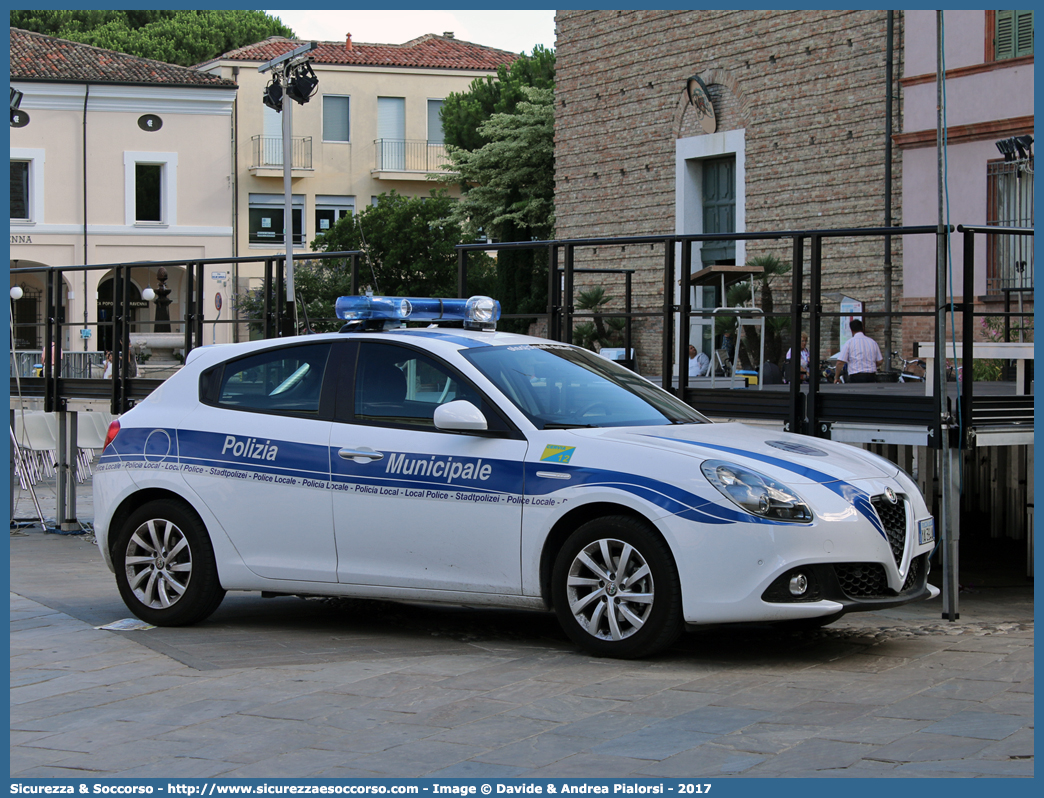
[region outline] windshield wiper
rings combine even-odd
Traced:
[[[597,428],[598,425],[590,424],[579,424],[557,423],[545,423],[542,428],[545,430],[551,430],[583,428]]]

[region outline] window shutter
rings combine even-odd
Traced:
[[[349,98],[345,96],[334,96],[324,95],[323,100],[323,141],[349,142]]]
[[[429,144],[444,144],[444,133],[440,113],[443,104],[443,100],[433,100],[429,99],[427,105],[428,116],[427,125],[427,138]]]
[[[1015,18],[1016,45],[1014,53],[1015,57],[1027,56],[1033,54],[1033,11],[1024,11],[1013,11]]]
[[[995,59],[1000,60],[1014,57],[1015,51],[1015,40],[1014,11],[1008,10],[997,10],[996,15],[995,48]]]

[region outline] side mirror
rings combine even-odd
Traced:
[[[478,408],[470,402],[465,400],[457,400],[440,405],[436,408],[434,414],[434,423],[437,429],[449,431],[487,431],[487,423],[485,417]]]

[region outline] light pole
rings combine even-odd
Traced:
[[[258,71],[262,74],[272,69],[273,77],[263,96],[264,104],[283,114],[282,119],[283,174],[284,194],[284,231],[286,278],[286,298],[288,303],[294,303],[292,197],[292,105],[283,101],[287,97],[301,104],[308,102],[319,84],[309,62],[312,57],[307,54],[318,47],[318,42],[309,42],[259,66]]]

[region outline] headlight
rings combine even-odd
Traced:
[[[789,488],[767,476],[730,462],[709,459],[702,464],[701,469],[706,477],[720,492],[747,512],[760,517],[793,522],[806,523],[812,521],[812,513],[800,497]]]

